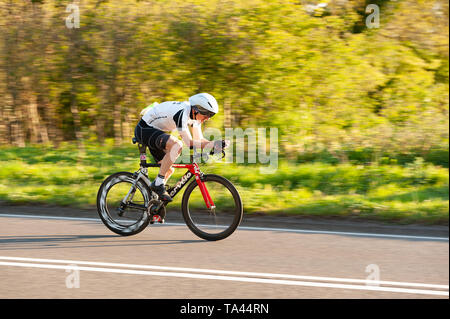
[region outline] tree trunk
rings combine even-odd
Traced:
[[[42,103],[42,97],[38,95],[36,98],[36,112],[39,119],[39,135],[42,143],[47,144],[50,142],[49,133],[48,134],[47,124],[45,120],[47,114],[46,109],[46,105]]]
[[[120,101],[119,103],[115,103],[114,108],[113,114],[114,120],[113,128],[114,130],[114,145],[116,146],[120,146],[122,142],[122,107]]]
[[[229,128],[232,127],[232,119],[231,108],[230,104],[229,99],[225,99],[224,102],[223,106],[224,108],[224,126],[225,128]]]
[[[7,119],[6,112],[4,106],[0,106],[0,145],[3,145],[7,144]]]
[[[82,150],[84,149],[83,138],[81,130],[81,122],[79,114],[79,111],[76,99],[76,90],[74,84],[75,83],[72,83],[71,92],[71,98],[70,107],[73,118],[74,124],[75,135],[78,149]]]
[[[79,72],[78,67],[78,55],[80,43],[79,42],[79,30],[74,28],[75,29],[68,29],[70,42],[69,55],[70,71],[68,75],[69,76],[70,90],[70,110],[72,114],[74,126],[75,135],[78,149],[84,150],[83,137],[79,112],[77,97],[77,80]]]
[[[23,112],[22,108],[17,105],[17,103],[14,103],[14,113],[12,114],[11,121],[11,141],[12,145],[19,147],[24,147],[26,146],[25,141],[25,131],[23,123],[24,123],[23,116]]]
[[[28,120],[28,124],[30,135],[30,142],[36,145],[39,141],[39,133],[40,129],[39,128],[40,124],[39,117],[37,110],[37,106],[34,95],[32,96],[26,106],[27,111],[26,113]]]

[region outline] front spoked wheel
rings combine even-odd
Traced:
[[[242,219],[243,213],[243,205],[239,193],[231,182],[221,176],[211,174],[203,176],[203,182],[214,204],[212,208],[208,208],[205,202],[204,195],[201,191],[196,181],[189,184],[183,196],[182,205],[182,209],[184,220],[191,231],[201,238],[212,241],[224,239],[231,235],[239,225]]]
[[[136,182],[132,173],[126,172],[119,172],[108,177],[101,185],[97,197],[97,207],[99,215],[104,224],[112,231],[120,235],[125,236],[134,235],[144,230],[150,221],[147,211],[148,205],[151,199],[148,189],[141,181]]]

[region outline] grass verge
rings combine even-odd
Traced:
[[[449,169],[424,163],[420,158],[413,163],[404,166],[394,165],[366,165],[311,163],[297,164],[282,162],[273,174],[263,174],[259,166],[231,164],[222,162],[203,165],[202,170],[206,173],[212,173],[224,176],[233,182],[237,187],[243,200],[246,214],[262,213],[267,214],[330,217],[352,217],[401,223],[448,224],[449,208]],[[107,176],[118,171],[136,171],[138,167],[138,154],[134,146],[116,148],[109,144],[101,147],[97,145],[87,145],[84,151],[79,151],[70,144],[63,144],[59,149],[42,146],[19,148],[0,148],[0,200],[12,203],[24,204],[49,203],[56,205],[81,207],[85,208],[95,206],[98,187]],[[185,173],[179,169],[171,179],[172,184]],[[180,194],[170,206],[180,207],[181,198]],[[157,171],[154,169],[149,171],[150,176],[156,175]]]

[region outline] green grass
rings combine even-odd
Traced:
[[[394,165],[365,165],[314,163],[299,164],[282,162],[274,174],[262,174],[259,166],[230,164],[222,162],[202,165],[203,172],[222,175],[231,180],[238,188],[242,197],[246,214],[262,213],[268,214],[314,216],[329,217],[334,216],[355,217],[400,223],[448,224],[449,194],[449,169],[424,163],[420,158],[406,166]],[[95,207],[97,191],[101,183],[108,175],[120,171],[136,171],[138,167],[138,154],[135,146],[130,146],[115,148],[109,142],[106,146],[87,145],[83,153],[70,144],[66,143],[56,150],[49,146],[29,146],[25,148],[0,148],[0,200],[20,204],[50,203],[58,205],[81,207]],[[169,181],[173,183],[184,174],[184,170],[178,170]],[[179,208],[181,199],[181,193],[170,206]],[[156,175],[157,169],[150,169],[150,176]]]

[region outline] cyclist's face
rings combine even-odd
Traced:
[[[197,120],[201,122],[202,123],[210,119],[211,118],[205,115],[203,115],[199,113],[197,115]]]

